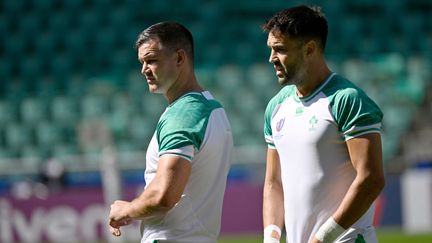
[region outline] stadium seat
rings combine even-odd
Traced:
[[[90,94],[88,94],[82,98],[80,102],[80,107],[81,115],[83,119],[92,119],[99,118],[97,119],[103,118],[107,115],[108,107],[108,103],[106,99],[104,97],[96,95]]]
[[[230,64],[221,66],[216,70],[215,75],[215,82],[217,86],[221,91],[223,93],[227,95],[228,96],[234,96],[236,92],[240,89],[241,89],[245,82],[244,74],[240,67],[240,66],[233,64]]]
[[[0,147],[0,171],[8,171],[6,170],[2,170],[4,167],[5,169],[7,168],[9,163],[8,159],[12,159],[17,157],[14,154],[13,156],[13,152],[6,148],[2,147],[1,149]]]
[[[65,1],[60,1],[61,6],[66,12],[66,10],[70,12],[71,13],[76,13],[84,8],[84,1],[86,0],[63,0]]]
[[[234,108],[236,112],[243,116],[247,120],[250,115],[260,111],[264,111],[264,107],[263,109],[264,104],[251,90],[245,87],[239,88],[236,92],[235,98],[232,103]]]
[[[13,105],[13,103],[6,99],[2,99],[4,100],[0,100],[0,127],[4,127],[6,124],[11,123],[16,121],[17,117],[17,107]]]
[[[120,33],[129,27],[131,21],[131,17],[132,17],[130,12],[128,11],[129,9],[125,6],[119,6],[121,7],[116,7],[111,13],[109,16],[108,23],[107,23],[110,28],[112,28],[119,33]]]
[[[54,12],[56,5],[55,5],[57,1],[53,0],[39,0],[33,2],[32,10],[39,14],[40,15],[52,14]]]
[[[134,114],[134,107],[130,98],[127,94],[119,93],[114,95],[114,96],[111,100],[111,111],[108,116],[110,127],[114,135],[114,139],[120,138],[120,139],[124,138],[128,136],[128,127],[131,116]]]
[[[117,37],[115,31],[111,27],[108,27],[101,29],[95,33],[95,46],[96,50],[95,51],[96,61],[100,64],[105,63],[109,64],[109,59],[110,59],[107,55],[115,50],[117,43]],[[113,67],[109,67],[105,70],[109,70],[111,68],[115,68]]]
[[[18,18],[17,27],[16,32],[20,35],[24,37],[28,37],[25,39],[32,44],[33,42],[33,38],[31,37],[38,36],[42,28],[42,18],[38,15],[32,12],[27,12],[25,13],[20,15],[20,18]]]
[[[93,37],[97,33],[96,29],[100,28],[100,24],[99,19],[97,13],[93,10],[84,8],[84,9],[80,11],[80,17],[78,20],[78,28],[83,31],[84,34],[89,38]]]
[[[25,99],[21,102],[20,109],[20,113],[22,121],[26,124],[30,125],[34,125],[38,122],[42,120],[47,119],[48,115],[47,114],[47,104],[41,99],[34,97],[29,97]]]
[[[26,146],[20,149],[20,157],[21,165],[28,171],[37,171],[39,170],[42,163],[44,157],[43,152],[37,147],[33,146],[29,145],[31,146]]]
[[[60,159],[65,157],[68,156],[76,156],[78,155],[78,151],[75,144],[63,142],[59,142],[61,143],[56,143],[52,148],[52,157]]]
[[[234,145],[243,145],[247,139],[243,139],[247,134],[248,133],[247,122],[245,125],[245,122],[243,118],[238,114],[237,114],[233,111],[228,110],[227,113],[231,125],[233,136],[234,141]]]
[[[67,13],[69,12],[62,10],[64,11],[57,11],[50,13],[50,18],[47,24],[47,31],[54,34],[54,35],[58,36],[59,39],[67,39],[67,35],[68,35],[72,28],[72,16]]]
[[[14,122],[15,123],[10,123],[5,126],[5,141],[6,147],[11,149],[12,150],[18,150],[23,147],[25,146],[33,143],[33,134],[31,128],[22,124],[18,123]]]
[[[18,61],[17,58],[23,56],[24,51],[26,46],[25,37],[20,35],[19,33],[15,33],[8,35],[4,44],[4,55],[11,59],[9,60],[12,62]]]
[[[36,51],[35,49],[36,54],[37,52],[38,58],[41,62],[42,61],[46,59],[51,58],[54,54],[56,52],[59,40],[55,33],[49,32],[43,32],[38,34],[38,38],[34,39]]]
[[[144,150],[146,149],[150,140],[155,127],[156,126],[152,125],[150,119],[142,115],[135,115],[130,119],[129,130],[129,136],[131,140],[132,141],[136,144],[139,149]]]
[[[158,94],[153,94],[146,91],[139,101],[138,105],[140,109],[146,117],[147,120],[152,121],[157,121],[167,105],[167,102],[163,96]]]
[[[21,61],[21,64],[19,68],[20,77],[21,81],[27,83],[31,82],[30,83],[29,85],[34,86],[38,85],[35,83],[39,81],[38,79],[42,76],[43,67],[42,69],[43,62],[42,64],[37,57],[37,56],[28,55],[25,59]]]
[[[72,73],[73,67],[73,60],[72,60],[64,53],[60,53],[54,56],[53,56],[51,61],[49,64],[49,73],[56,82],[66,82],[69,78]]]
[[[50,148],[56,144],[61,142],[63,138],[63,136],[61,128],[57,123],[46,121],[41,121],[36,125],[35,130],[35,134],[36,144],[42,148]]]
[[[71,97],[62,95],[64,96],[56,96],[52,101],[50,104],[50,110],[53,123],[54,122],[65,127],[72,126],[74,125],[77,120],[79,115],[78,112],[78,108],[77,103],[75,99]]]
[[[2,8],[2,12],[5,13],[9,14],[12,16],[21,13],[25,8],[25,0],[5,0],[0,3]]]
[[[270,63],[264,62],[258,62],[249,66],[245,73],[246,77],[245,79],[249,86],[255,94],[258,100],[267,101],[274,95],[276,94],[281,87],[278,83],[276,75],[274,69]]]

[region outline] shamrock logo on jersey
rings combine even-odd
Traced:
[[[359,234],[358,234],[356,239],[355,242],[356,243],[366,243],[365,239],[364,239],[363,235]]]
[[[309,131],[311,131],[315,130],[317,126],[318,120],[315,115],[309,120],[309,126],[310,124],[309,129]]]

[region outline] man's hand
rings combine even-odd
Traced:
[[[126,201],[116,200],[111,206],[111,208],[109,216],[109,220],[110,232],[115,236],[120,236],[121,234],[120,227],[128,225],[133,221],[127,214],[128,210],[131,205],[131,203]]]
[[[315,235],[309,243],[323,243],[317,239],[316,239]]]

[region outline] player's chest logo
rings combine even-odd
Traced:
[[[283,127],[285,122],[285,118],[283,118],[279,120],[276,124],[276,131],[279,132],[280,132]]]
[[[285,118],[286,117],[282,118],[278,121],[276,123],[274,128],[275,130],[274,135],[274,139],[278,140],[282,138],[283,137],[283,133],[282,135],[281,130],[283,129],[285,122]]]
[[[318,120],[316,116],[314,114],[309,120],[309,129],[307,130],[312,131],[313,131],[317,129]]]

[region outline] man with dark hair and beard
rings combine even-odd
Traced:
[[[349,81],[329,69],[324,58],[324,51],[328,33],[327,21],[319,7],[298,6],[278,12],[262,26],[268,35],[267,44],[271,51],[269,61],[274,66],[279,83],[284,86],[276,96],[272,98],[266,109],[264,131],[267,147],[266,175],[264,184],[263,205],[264,243],[280,242],[282,227],[286,229],[286,242],[293,243],[342,242],[359,243],[363,242],[376,243],[377,239],[372,225],[374,202],[383,188],[384,180],[380,131],[383,115],[380,109],[364,92]]]

